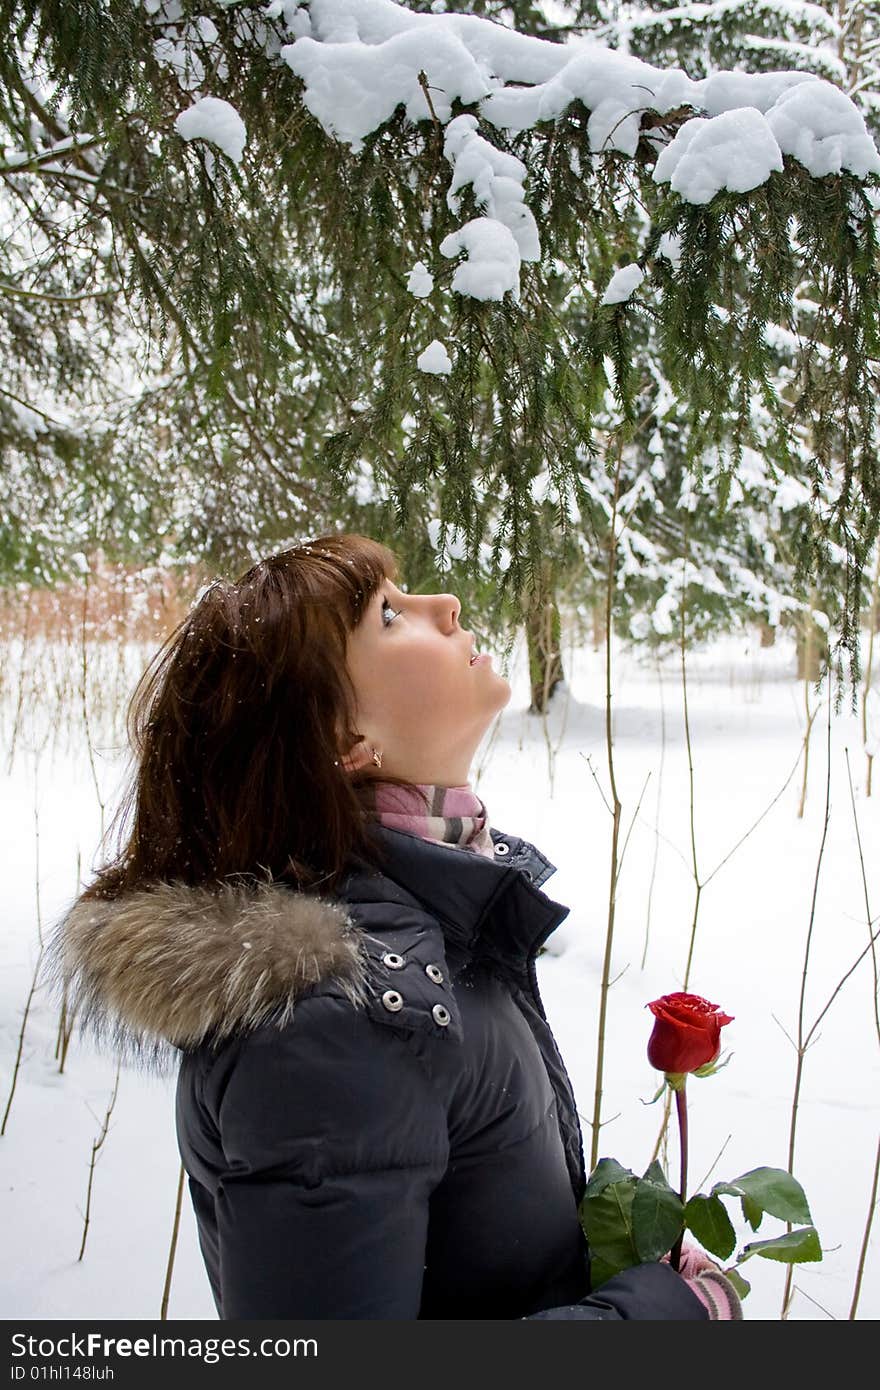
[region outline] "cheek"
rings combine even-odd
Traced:
[[[465,658],[455,660],[460,654],[437,649],[427,644],[423,647],[416,645],[396,652],[393,667],[394,704],[401,710],[401,717],[413,721],[430,717],[434,723],[459,718],[463,708],[469,705],[475,692],[474,673],[469,667]]]

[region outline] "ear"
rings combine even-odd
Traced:
[[[347,772],[351,773],[356,772],[373,762],[373,746],[365,739],[361,739],[348,753],[341,756],[338,764]]]

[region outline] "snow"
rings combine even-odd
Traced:
[[[601,300],[602,305],[611,305],[627,301],[631,295],[635,291],[645,278],[645,272],[637,263],[631,263],[617,270],[611,278]]]
[[[408,120],[415,122],[433,118],[419,76],[425,72],[434,111],[441,123],[451,119],[453,99],[472,105],[489,91],[485,73],[452,33],[437,32],[426,44],[427,36],[415,30],[397,34],[380,46],[357,42],[321,42],[307,35],[280,50],[292,71],[306,83],[302,101],[327,132],[358,151],[367,135],[390,119],[399,105],[403,105]],[[422,16],[435,24],[449,17]]]
[[[468,258],[456,268],[452,282],[452,290],[482,301],[500,301],[506,292],[512,292],[517,299],[519,291],[520,251],[513,234],[507,226],[495,219],[483,217],[471,220],[457,231],[449,234],[440,244],[441,254],[450,259],[462,253]]]
[[[478,106],[481,117],[503,131],[518,132],[558,118],[576,100],[588,108],[590,148],[634,154],[641,134],[641,117],[648,109],[664,114],[686,104],[714,119],[744,108],[768,113],[795,87],[810,87],[801,97],[806,107],[816,103],[823,140],[837,141],[841,167],[859,173],[873,170],[878,157],[860,114],[850,99],[829,83],[801,71],[774,73],[718,73],[695,82],[678,68],[660,69],[629,54],[577,36],[564,44],[532,38],[475,16],[414,13],[388,0],[310,0],[310,33],[281,48],[281,56],[304,82],[304,102],[328,132],[356,148],[402,104],[410,121],[450,121],[454,102]],[[800,141],[797,156],[815,176],[822,176],[829,156]],[[771,167],[762,151],[767,137],[763,127],[753,123],[742,128],[759,141],[754,167]],[[426,81],[432,99],[429,106],[422,83]]]
[[[504,224],[513,234],[522,260],[532,262],[540,260],[540,241],[534,217],[525,203],[523,184],[527,172],[524,164],[517,158],[498,150],[477,133],[478,123],[475,117],[463,114],[450,122],[445,133],[444,154],[454,171],[446,201],[454,214],[461,210],[461,189],[471,185],[475,202],[486,210],[488,216]]]
[[[676,234],[665,233],[660,236],[657,250],[657,254],[668,259],[674,268],[678,267],[681,261],[682,249],[681,237]]]
[[[752,631],[689,654],[688,708],[694,756],[697,855],[703,886],[690,986],[735,1016],[724,1040],[734,1056],[722,1073],[689,1086],[692,1184],[729,1178],[760,1164],[785,1167],[796,1055],[784,1032],[795,1033],[804,944],[824,816],[826,704],[813,725],[805,816],[797,818],[801,767],[778,797],[797,760],[803,736],[803,684],[794,679],[794,643],[786,634],[765,650]],[[172,1080],[152,1080],[126,1068],[96,1171],[86,1252],[78,1263],[90,1153],[113,1089],[116,1063],[73,1038],[63,1075],[54,1056],[57,1014],[39,990],[32,1003],[17,1086],[0,1152],[0,1225],[5,1253],[0,1270],[0,1300],[6,1320],[158,1319],[179,1175]],[[613,751],[625,827],[632,825],[619,878],[606,1038],[605,1090],[600,1152],[643,1171],[660,1130],[660,1106],[647,1106],[658,1080],[647,1063],[648,1001],[682,986],[693,908],[688,776],[677,653],[656,666],[613,642]],[[530,715],[526,652],[519,645],[512,673],[513,698],[474,761],[475,783],[495,826],[532,841],[559,867],[543,891],[572,910],[536,961],[540,992],[584,1117],[592,1114],[598,1004],[607,908],[611,826],[605,746],[604,661],[589,643],[565,654],[567,682],[546,720]],[[867,958],[843,987],[805,1058],[794,1172],[805,1187],[825,1253],[822,1263],[796,1267],[792,1321],[847,1317],[867,1210],[877,1133],[880,1051],[873,1021],[871,962]],[[52,749],[51,730],[34,723],[9,769],[3,748],[0,835],[6,847],[5,926],[0,942],[0,1108],[5,1108],[24,1005],[37,952],[35,884],[39,882],[44,931],[75,893],[78,849],[86,879],[100,838],[100,813],[79,723],[75,650],[70,678],[73,744]],[[880,903],[880,794],[867,798],[859,721],[845,705],[831,720],[831,817],[820,878],[807,993],[807,1020],[811,1023],[867,941],[865,905],[848,788],[845,749],[849,750],[872,913]],[[167,1319],[217,1321],[186,1189]],[[744,1307],[747,1320],[778,1320],[785,1267],[755,1259],[744,1270],[753,1287]],[[98,778],[110,819],[125,763],[119,722],[93,728]],[[880,1310],[880,1227],[876,1220],[867,1256],[859,1313],[868,1320]],[[6,655],[11,678],[0,706],[0,722],[7,735],[15,709],[17,661]],[[133,678],[149,652],[130,651],[127,665]],[[63,680],[63,652],[52,648],[50,665]],[[672,1138],[667,1169],[674,1176],[678,1159]],[[780,1230],[768,1217],[758,1238]],[[728,1203],[740,1240],[748,1233]],[[34,817],[39,811],[39,872]]]
[[[452,361],[444,344],[435,338],[417,358],[417,367],[421,372],[434,375],[448,375],[452,370]]]
[[[748,193],[781,168],[784,154],[800,161],[814,178],[846,170],[861,177],[880,172],[880,158],[857,107],[839,88],[807,71],[719,72],[695,81],[679,68],[661,68],[581,35],[569,35],[565,43],[539,39],[478,16],[448,13],[442,3],[418,14],[390,0],[272,0],[264,11],[293,41],[279,44],[277,32],[266,37],[268,55],[285,63],[302,82],[301,101],[330,136],[357,150],[402,108],[406,121],[444,125],[444,156],[454,169],[446,200],[456,216],[469,189],[474,209],[507,228],[519,249],[519,262],[534,263],[542,257],[538,223],[527,201],[529,159],[544,137],[543,127],[559,120],[575,102],[586,109],[589,146],[594,153],[617,152],[633,157],[643,137],[642,120],[647,112],[666,114],[692,109],[700,126],[688,121],[664,148],[669,132],[653,124],[649,142],[660,151],[655,177],[687,201],[702,205],[722,190]],[[205,54],[217,41],[217,27],[207,17],[197,17],[156,41],[156,55],[196,97],[206,78]],[[174,123],[182,138],[210,140],[238,163],[247,136],[240,117],[228,103],[203,94]],[[722,22],[741,0],[719,0],[626,19],[622,29],[705,19]],[[495,299],[517,286],[506,241],[491,286],[482,272],[460,271],[454,287],[460,293]],[[783,4],[785,17],[801,25],[812,18],[829,37],[837,33],[836,22],[815,5]],[[507,138],[534,131],[521,159],[500,147]],[[778,58],[797,61],[803,44],[784,42]],[[777,5],[759,5],[759,10],[778,13]],[[454,116],[457,104],[473,109]]]
[[[235,108],[228,101],[205,95],[176,117],[175,129],[184,140],[202,139],[214,144],[231,160],[238,165],[241,161],[247,137],[245,125]]]
[[[462,191],[469,186],[477,206],[512,233],[522,262],[538,261],[541,253],[537,222],[526,201],[527,164],[492,143],[479,124],[512,136],[558,120],[576,102],[586,107],[589,144],[592,151],[634,155],[642,137],[642,118],[648,110],[664,114],[690,107],[696,113],[661,151],[654,176],[687,201],[702,205],[722,190],[749,192],[783,167],[783,154],[798,159],[814,177],[845,170],[862,177],[880,170],[880,158],[856,105],[836,87],[808,72],[720,72],[696,81],[678,68],[663,69],[579,35],[563,43],[537,39],[476,16],[441,12],[415,13],[389,0],[311,0],[307,7],[292,2],[269,11],[281,15],[295,41],[280,48],[280,56],[303,82],[302,100],[328,134],[360,151],[366,137],[390,120],[400,106],[411,123],[438,121],[445,126],[444,155],[454,168],[447,202],[454,213],[461,211]],[[508,267],[488,294],[485,275],[459,271],[454,288],[461,293],[496,299],[514,284],[507,248],[500,259]],[[722,19],[740,0],[722,0],[715,4],[661,12],[638,20],[646,24],[699,14]],[[819,8],[790,1],[784,12],[800,22]],[[452,117],[456,102],[476,110]],[[650,136],[655,145],[664,138],[655,125]],[[825,29],[836,32],[834,21],[824,15]]]
[[[765,117],[756,109],[744,108],[722,114],[712,119],[697,117],[685,122],[669,145],[659,154],[652,176],[657,183],[667,183],[687,201],[696,204],[706,204],[720,191],[747,192],[763,184],[774,170],[782,172],[783,166],[782,154]]]
[[[847,171],[862,177],[880,172],[880,156],[872,141],[864,139],[864,123],[860,114],[843,92],[829,83],[820,81],[790,88],[781,94],[767,115],[767,122],[783,153],[797,158],[815,178]]]
[[[699,23],[714,20],[724,20],[727,16],[747,10],[749,15],[771,18],[778,26],[787,19],[810,26],[816,33],[824,33],[836,39],[840,33],[840,26],[834,18],[819,5],[803,0],[716,0],[712,3],[698,3],[681,6],[672,6],[654,12],[642,10],[629,18],[629,27],[633,30],[655,26],[664,27],[682,19],[685,23]]]
[[[432,292],[434,285],[434,279],[422,261],[417,261],[409,273],[407,280],[407,290],[419,299],[428,297]]]

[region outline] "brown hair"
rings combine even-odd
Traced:
[[[356,697],[345,662],[347,639],[385,578],[398,577],[397,559],[386,546],[361,535],[339,534],[320,538],[266,557],[234,583],[217,581],[209,587],[155,655],[136,688],[129,709],[129,734],[136,757],[135,775],[113,823],[119,826],[119,851],[82,896],[110,898],[157,881],[179,880],[195,886],[242,875],[292,879],[299,888],[335,887],[350,855],[373,861],[382,856],[370,833],[371,770],[351,775],[336,761],[362,737],[355,728]]]

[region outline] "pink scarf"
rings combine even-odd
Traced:
[[[405,788],[379,781],[374,785],[374,808],[371,813],[385,826],[414,834],[432,842],[453,845],[494,858],[494,849],[485,806],[468,784],[451,787],[416,784],[427,799],[427,806],[419,795]]]

